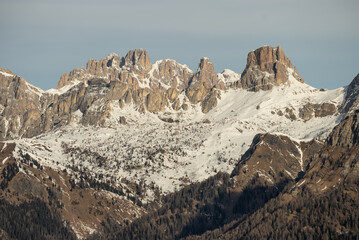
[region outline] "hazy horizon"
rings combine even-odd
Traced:
[[[331,89],[347,85],[359,72],[357,57],[359,50],[358,14],[359,2],[354,0],[342,1],[303,1],[299,2],[279,0],[271,1],[240,1],[228,0],[219,2],[199,0],[195,1],[147,1],[141,0],[132,2],[107,0],[99,2],[91,0],[67,1],[58,2],[41,0],[29,1],[20,0],[16,1],[0,0],[1,16],[0,29],[2,33],[1,43],[0,67],[7,68],[42,89],[56,88],[57,82],[62,74],[86,65],[88,59],[101,59],[114,52],[124,57],[130,49],[142,48],[147,50],[152,63],[158,60],[170,58],[187,65],[195,71],[201,57],[210,57],[217,73],[227,68],[239,73],[244,69],[248,52],[264,45],[281,46],[306,82],[314,87]]]

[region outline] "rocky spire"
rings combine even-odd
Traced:
[[[197,80],[198,81],[202,82],[210,88],[216,85],[218,81],[217,75],[214,70],[214,67],[210,59],[205,57],[203,59],[202,57],[198,66],[197,72],[196,72],[195,76]]]
[[[303,82],[296,70],[293,66],[291,62],[286,56],[280,46],[276,47],[264,46],[252,51],[248,54],[247,63],[246,67],[242,74],[241,79],[241,87],[254,91],[263,90],[270,90],[273,86],[281,84],[287,82],[290,74],[292,74],[294,78],[301,82]],[[292,69],[289,73],[288,69]]]
[[[192,103],[197,103],[203,100],[215,85],[217,84],[218,80],[217,75],[214,71],[214,67],[209,58],[201,58],[197,71],[194,76],[190,84],[190,85],[187,89],[186,94],[189,99]]]
[[[152,66],[147,51],[143,49],[138,49],[134,50],[130,50],[125,57],[125,65],[127,65],[138,66],[138,67],[148,71],[151,70]]]

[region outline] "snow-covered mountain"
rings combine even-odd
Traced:
[[[26,165],[36,162],[42,167],[65,175],[72,184],[93,188],[93,182],[107,184],[108,200],[117,191],[121,191],[123,200],[135,198],[133,210],[126,215],[141,214],[147,211],[140,207],[157,201],[159,196],[178,190],[191,183],[201,181],[220,172],[232,173],[240,160],[250,147],[259,147],[251,142],[257,134],[270,134],[285,142],[291,141],[297,149],[294,154],[288,153],[293,164],[288,165],[284,172],[292,179],[305,168],[305,148],[310,141],[316,140],[319,144],[341,120],[346,113],[356,108],[357,96],[357,85],[331,90],[316,89],[306,84],[280,47],[265,46],[249,53],[246,67],[243,73],[239,74],[227,69],[217,75],[209,58],[202,58],[196,72],[173,60],[161,60],[151,64],[146,50],[132,50],[123,58],[114,53],[99,61],[91,60],[87,63],[87,68],[76,69],[61,77],[57,89],[43,91],[7,70],[0,69],[0,138],[5,141],[2,152],[8,144],[15,144],[11,156],[12,162],[22,162]],[[100,221],[93,223],[86,216],[75,222],[71,217],[67,218],[81,237],[95,231]],[[260,166],[253,160],[248,174],[257,174],[271,185],[277,180],[270,173],[270,165]],[[42,181],[38,176],[38,168],[32,164],[31,168],[20,166],[19,171],[26,175]],[[62,191],[72,196],[69,188],[59,184]],[[1,161],[3,169],[11,155]]]

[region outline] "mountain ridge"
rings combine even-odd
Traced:
[[[246,67],[241,75],[228,70],[218,74],[214,72],[213,63],[207,58],[202,58],[195,73],[186,66],[182,65],[173,60],[160,60],[152,65],[149,59],[148,54],[145,50],[131,50],[122,58],[116,54],[111,54],[107,57],[98,61],[90,59],[86,68],[76,69],[61,77],[58,84],[61,89],[44,91],[31,85],[19,76],[15,82],[12,75],[3,71],[0,75],[4,83],[1,91],[4,97],[1,103],[2,115],[0,121],[0,139],[9,139],[21,136],[32,137],[58,126],[66,125],[74,121],[76,111],[79,110],[84,117],[83,125],[104,125],[110,115],[112,102],[118,101],[121,109],[131,104],[140,112],[164,113],[168,110],[179,113],[186,112],[189,108],[199,104],[203,113],[207,113],[217,106],[221,98],[222,93],[231,89],[245,89],[249,91],[270,90],[275,86],[279,87],[286,84],[304,83],[290,61],[285,55],[280,47],[272,48],[267,45],[249,53]],[[309,119],[314,116],[335,114],[337,107],[329,102],[325,104],[315,105],[310,104],[305,107],[299,115],[304,119]],[[352,99],[356,99],[357,95],[353,95]],[[320,113],[321,108],[325,113]]]
[[[336,162],[329,158],[325,167],[321,166],[321,160],[335,149],[343,153],[343,146],[330,146],[325,141],[352,143],[353,139],[350,134],[331,134],[333,128],[343,120],[342,129],[348,131],[352,128],[347,119],[356,112],[358,95],[357,77],[348,87],[331,90],[315,89],[304,82],[280,47],[265,46],[249,53],[245,72],[238,74],[228,69],[216,74],[209,58],[202,58],[195,72],[171,59],[161,60],[152,65],[146,50],[132,50],[123,58],[114,53],[101,60],[89,60],[87,68],[76,69],[60,78],[61,88],[44,91],[33,86],[24,79],[4,69],[0,69],[0,138],[0,178],[3,185],[2,198],[12,203],[39,199],[55,209],[68,223],[79,238],[87,237],[96,232],[105,231],[106,223],[115,220],[122,228],[153,211],[162,211],[160,206],[166,202],[173,206],[180,206],[179,202],[173,203],[166,196],[176,196],[196,186],[211,186],[212,190],[208,190],[209,202],[215,201],[216,191],[220,192],[225,201],[217,206],[227,205],[225,198],[231,196],[226,215],[233,210],[240,214],[252,213],[263,207],[266,202],[293,187],[291,198],[302,191],[300,186],[313,186],[306,181],[322,169],[326,169]],[[228,224],[236,215],[228,215],[232,218],[211,222],[202,229],[209,230],[221,224]],[[336,178],[324,180],[317,186],[319,194],[329,182],[335,184]],[[182,237],[190,236],[194,230],[189,226],[183,230]],[[250,204],[243,193],[254,198],[258,197],[258,204]],[[233,205],[236,200],[248,207],[248,212]],[[192,221],[201,221],[205,215],[193,216]],[[208,212],[207,202],[199,204]],[[355,178],[355,171],[350,171],[349,178]],[[335,176],[342,170],[336,167]],[[118,211],[111,210],[115,205]],[[20,184],[28,186],[25,190]]]

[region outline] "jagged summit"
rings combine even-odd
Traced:
[[[104,59],[96,60],[89,60],[85,69],[75,69],[68,74],[62,75],[58,84],[58,89],[66,85],[71,84],[77,81],[87,81],[93,78],[102,78],[107,81],[118,80],[137,86],[136,81],[140,86],[156,87],[160,84],[177,87],[181,90],[188,88],[190,84],[199,81],[208,89],[212,88],[223,89],[230,87],[242,88],[255,91],[272,89],[272,87],[287,82],[290,74],[299,81],[304,82],[293,65],[280,46],[277,47],[263,46],[249,53],[246,67],[241,75],[235,74],[231,74],[231,84],[228,84],[227,78],[223,75],[218,79],[217,73],[215,73],[213,65],[210,59],[206,57],[201,58],[196,73],[195,73],[186,66],[179,64],[173,60],[161,60],[152,65],[147,51],[143,49],[130,50],[124,58],[116,54],[111,54]],[[237,78],[233,80],[233,75]]]
[[[143,49],[138,49],[134,50],[130,50],[127,54],[124,59],[125,63],[125,65],[128,65],[137,66],[144,69],[145,70],[149,71],[151,69],[152,65],[149,58],[147,51]]]
[[[263,90],[269,90],[276,86],[287,82],[290,74],[301,83],[305,81],[301,78],[289,59],[284,53],[280,46],[276,47],[264,46],[250,52],[247,59],[247,64],[241,76],[241,87],[247,89],[254,91]],[[294,70],[289,72],[288,69]]]
[[[322,92],[305,84],[296,72],[291,62],[285,55],[280,47],[274,47],[265,46],[249,53],[246,67],[242,75],[227,69],[217,74],[214,70],[214,66],[209,58],[202,58],[199,63],[196,72],[172,59],[159,60],[152,64],[146,50],[141,49],[131,50],[123,57],[113,53],[100,60],[89,60],[85,68],[74,69],[70,73],[62,75],[58,84],[59,89],[44,91],[33,86],[23,79],[5,70],[0,71],[1,88],[1,98],[0,135],[1,139],[9,139],[21,136],[26,137],[31,137],[58,127],[68,125],[75,121],[84,125],[106,125],[109,121],[116,122],[115,117],[122,118],[122,124],[129,108],[141,114],[149,112],[162,119],[168,119],[164,115],[171,116],[172,121],[180,121],[179,118],[186,118],[195,112],[199,118],[217,108],[216,112],[223,112],[227,106],[231,106],[235,109],[242,109],[241,114],[255,114],[250,110],[253,106],[246,106],[254,100],[257,108],[272,99],[286,95],[289,101],[278,99],[265,113],[276,114],[287,118],[293,121],[303,120],[308,121],[314,118],[336,115],[341,104],[342,90]],[[348,89],[347,97],[354,94],[357,85],[353,83]],[[261,94],[253,96],[247,92],[256,92],[261,90]],[[225,97],[233,94],[232,100]],[[284,103],[278,105],[278,101]]]

